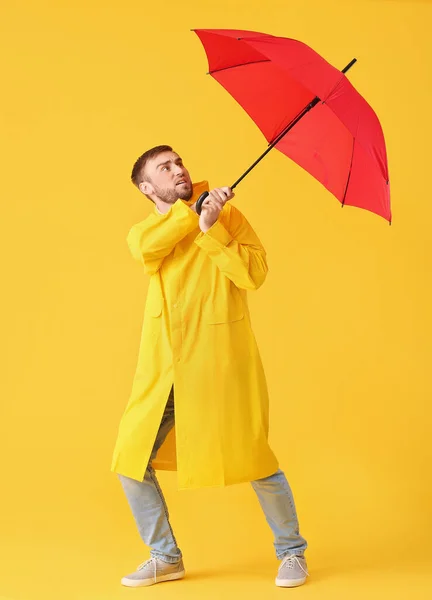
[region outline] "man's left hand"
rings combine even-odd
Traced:
[[[218,219],[221,212],[226,202],[233,198],[235,195],[229,187],[223,187],[221,188],[216,188],[209,192],[209,196],[203,202],[199,223],[201,230],[205,233],[211,228]]]

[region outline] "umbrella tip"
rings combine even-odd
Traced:
[[[354,57],[351,61],[341,72],[344,74],[357,62],[357,59],[355,58]]]

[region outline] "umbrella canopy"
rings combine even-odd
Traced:
[[[208,58],[209,72],[235,99],[254,121],[270,144],[278,140],[274,147],[293,160],[320,182],[344,205],[351,205],[371,211],[391,222],[390,196],[387,158],[383,132],[376,114],[343,73],[334,67],[308,46],[296,40],[255,32],[236,30],[199,29],[195,31],[202,43]]]

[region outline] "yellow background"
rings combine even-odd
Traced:
[[[295,593],[302,598],[431,598],[431,468],[431,228],[430,157],[432,89],[431,2],[387,1],[200,1],[4,1],[1,10],[1,148],[2,337],[1,446],[0,597],[10,599],[105,599],[130,597],[131,591],[120,587],[119,579],[147,557],[116,477],[109,470],[117,426],[129,395],[137,355],[147,280],[125,245],[128,229],[147,215],[152,206],[128,181],[134,159],[146,149],[162,142],[175,146],[196,180],[207,178],[213,186],[231,184],[266,146],[264,138],[235,101],[208,75],[204,50],[191,28],[235,28],[256,30],[303,40],[340,69],[355,56],[359,59],[348,77],[376,110],[384,130],[388,150],[394,222],[392,226],[373,214],[340,205],[322,186],[276,150],[238,187],[235,202],[253,224],[267,249],[270,271],[266,285],[250,298],[254,327],[265,365],[271,396],[271,441],[294,491],[302,534],[308,539],[309,583],[295,592],[274,587],[277,566],[270,532],[249,484],[224,489],[177,492],[174,473],[160,474],[190,578],[183,581],[136,592],[162,598],[212,598],[244,596],[268,598]]]

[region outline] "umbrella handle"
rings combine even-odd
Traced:
[[[201,215],[202,209],[202,205],[205,199],[209,196],[209,192],[205,191],[205,192],[201,194],[196,203],[196,211],[198,215]]]

